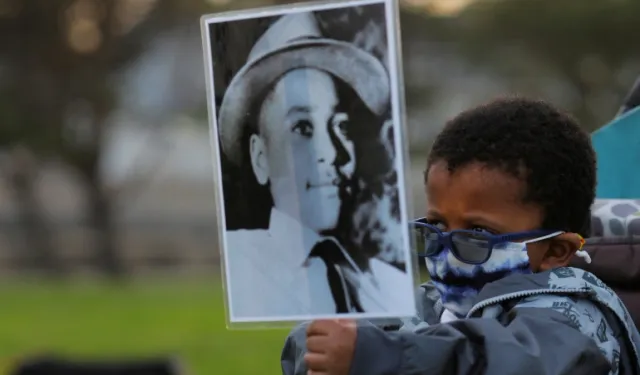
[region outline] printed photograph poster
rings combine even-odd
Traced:
[[[261,9],[205,16],[202,21],[217,199],[221,232],[220,247],[229,323],[295,321],[324,318],[387,318],[413,316],[416,312],[414,260],[411,256],[404,171],[405,164],[398,59],[396,4],[390,0],[365,1],[361,0]]]

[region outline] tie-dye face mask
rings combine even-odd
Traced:
[[[475,302],[477,294],[487,284],[513,274],[525,274],[532,273],[527,252],[527,244],[551,238],[564,233],[560,231],[547,231],[541,230],[498,235],[473,230],[456,230],[444,233],[434,226],[418,221],[413,223],[414,232],[417,236],[418,254],[424,256],[431,279],[441,296],[444,307],[459,317],[465,317]]]

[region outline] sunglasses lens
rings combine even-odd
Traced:
[[[414,225],[413,230],[414,240],[417,248],[416,249],[417,254],[423,256],[431,256],[438,253],[440,250],[441,246],[438,241],[439,237],[438,233],[433,229],[429,227],[425,226],[418,225]]]
[[[474,264],[484,263],[488,258],[490,254],[490,244],[489,237],[483,233],[461,232],[455,232],[451,238],[453,246],[452,250],[459,259],[464,262]]]

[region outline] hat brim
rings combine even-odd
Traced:
[[[348,43],[327,39],[316,39],[292,43],[263,55],[249,62],[235,75],[226,91],[219,111],[218,130],[222,151],[229,160],[237,165],[243,164],[241,138],[252,106],[257,96],[263,94],[265,90],[283,75],[292,70],[303,68],[317,69],[328,73],[343,81],[354,89],[367,107],[376,115],[383,115],[390,104],[390,80],[386,69],[380,61],[371,54]]]

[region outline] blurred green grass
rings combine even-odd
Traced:
[[[60,282],[4,279],[0,281],[0,375],[8,374],[18,361],[30,356],[42,354],[56,354],[76,359],[142,358],[163,355],[176,355],[184,361],[191,375],[281,373],[279,357],[288,329],[263,329],[227,330],[222,289],[219,278],[213,277],[205,279],[161,279],[149,278],[124,284],[116,284],[85,279]],[[429,277],[421,271],[421,280],[426,281]]]
[[[149,280],[118,285],[101,282],[35,282],[3,280],[0,284],[0,374],[7,374],[17,361],[31,355],[46,353],[59,354],[79,359],[148,357],[164,354],[175,354],[184,360],[190,374],[280,374],[279,355],[288,330],[226,330],[224,304],[219,281],[214,278],[206,280]]]

